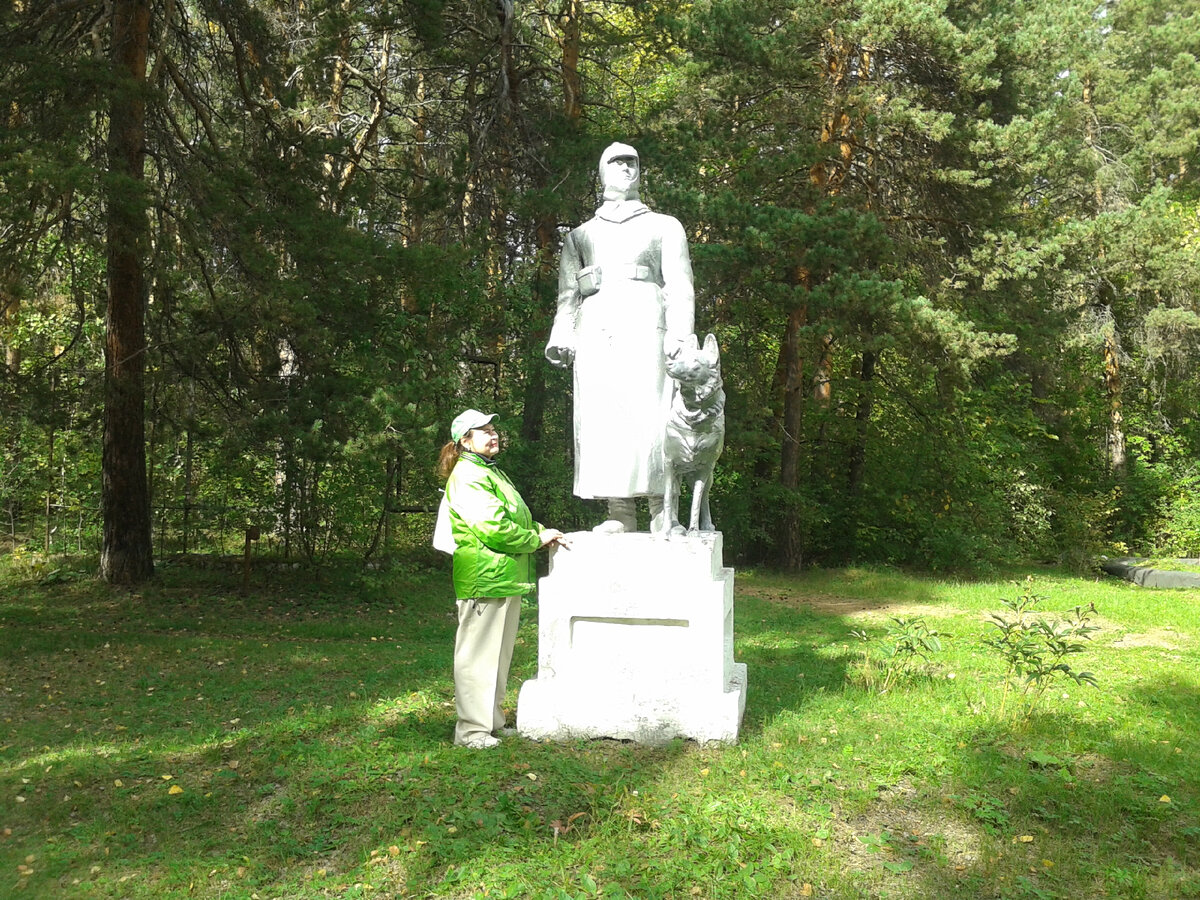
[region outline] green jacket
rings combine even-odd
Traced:
[[[453,557],[453,581],[457,599],[494,598],[533,593],[535,573],[533,554],[540,546],[540,525],[533,520],[530,511],[509,478],[492,463],[480,456],[468,452],[461,455],[447,482],[446,495],[455,546]]]

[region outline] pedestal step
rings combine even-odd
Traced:
[[[679,736],[701,742],[736,743],[745,707],[747,672],[745,664],[735,664],[732,678],[723,690],[699,689],[689,691],[676,684],[674,690],[640,690],[634,685],[541,677],[524,682],[519,695],[517,727],[522,736],[537,740],[568,740],[606,737],[659,746]]]

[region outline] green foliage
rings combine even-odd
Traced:
[[[932,655],[940,653],[943,648],[941,639],[945,634],[930,627],[923,616],[895,617],[890,619],[878,650],[879,660],[873,659],[869,652],[864,651],[863,663],[857,674],[862,679],[869,690],[885,693],[900,682],[911,678],[918,668],[918,661],[927,666]],[[872,636],[862,629],[849,632],[864,642],[870,641]],[[877,672],[882,669],[882,678],[878,677]]]
[[[571,497],[571,378],[546,366],[541,354],[554,305],[560,236],[594,209],[596,151],[617,136],[641,148],[648,204],[680,218],[689,232],[697,281],[697,328],[721,339],[729,432],[712,499],[731,562],[829,565],[852,561],[982,573],[1019,560],[1058,561],[1082,569],[1097,552],[1198,552],[1195,461],[1200,456],[1196,152],[1200,142],[1195,2],[952,4],[731,0],[592,4],[578,20],[551,2],[516,3],[503,23],[492,5],[442,2],[281,5],[180,0],[156,20],[147,91],[147,415],[156,551],[237,550],[244,525],[261,525],[272,547],[301,558],[388,556],[437,499],[432,464],[452,414],[467,404],[501,411],[508,467],[541,520],[570,528],[592,524],[595,506]],[[0,446],[0,507],[9,544],[81,551],[97,543],[103,349],[105,130],[114,83],[107,62],[108,24],[86,4],[7,4],[0,23],[5,128],[0,131]],[[1120,436],[1129,450],[1123,466],[1107,449]]]
[[[1086,609],[1077,606],[1066,619],[1050,620],[1034,615],[1035,608],[1047,598],[1032,593],[1032,584],[1027,584],[1026,591],[1013,599],[1001,599],[1011,614],[991,614],[989,623],[995,630],[983,638],[984,645],[1001,655],[1005,666],[1005,683],[999,713],[1003,719],[1010,693],[1016,693],[1019,698],[1019,707],[1015,714],[1027,719],[1032,715],[1046,691],[1057,680],[1063,679],[1079,684],[1097,685],[1097,680],[1091,672],[1073,669],[1066,659],[1087,649],[1087,643],[1099,627],[1088,623],[1096,608],[1091,603]]]
[[[14,548],[8,557],[8,569],[18,577],[32,582],[41,583],[53,575],[52,562],[44,553],[32,550],[24,546]]]
[[[1182,557],[1200,557],[1200,469],[1191,466],[1171,479],[1169,489],[1165,491],[1161,507],[1159,532],[1153,546],[1158,554]]]

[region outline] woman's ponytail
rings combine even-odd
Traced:
[[[449,441],[441,449],[436,468],[437,475],[442,481],[446,481],[458,460],[461,453],[461,449],[456,441]]]

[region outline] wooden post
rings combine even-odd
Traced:
[[[258,541],[261,535],[260,530],[257,526],[247,526],[245,530],[244,555],[243,561],[242,586],[243,590],[248,589],[251,564],[251,547],[252,543]]]

